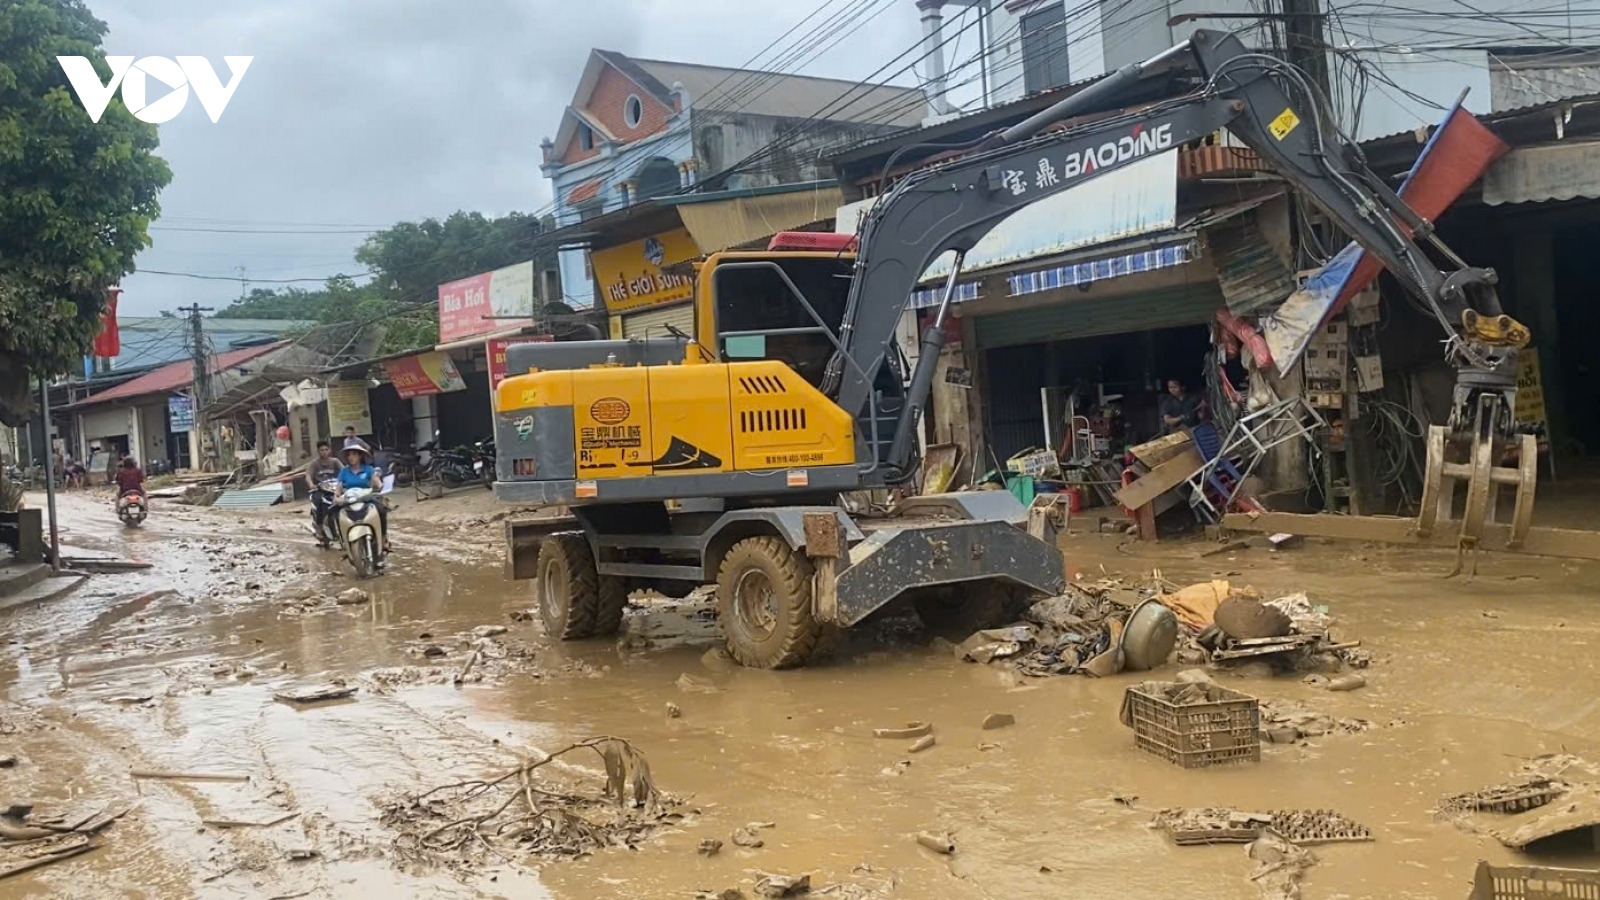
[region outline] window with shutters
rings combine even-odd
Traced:
[[[1067,34],[1064,2],[1021,16],[1020,24],[1025,93],[1031,94],[1068,84],[1070,76],[1068,67]]]

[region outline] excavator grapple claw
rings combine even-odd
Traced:
[[[1460,543],[1456,573],[1460,572],[1465,555],[1472,553],[1475,572],[1477,551],[1486,525],[1496,522],[1503,487],[1514,489],[1508,549],[1517,549],[1523,544],[1530,529],[1537,482],[1537,439],[1532,435],[1518,433],[1506,438],[1495,423],[1502,414],[1500,397],[1492,393],[1480,394],[1472,427],[1464,433],[1453,433],[1444,426],[1429,426],[1427,445],[1427,463],[1417,527],[1418,536],[1428,538],[1435,530],[1453,525],[1459,529]],[[1458,485],[1465,485],[1465,499],[1460,520],[1453,519]]]

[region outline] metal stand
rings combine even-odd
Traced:
[[[1229,431],[1218,452],[1207,460],[1188,480],[1191,505],[1210,522],[1219,522],[1234,502],[1244,482],[1272,448],[1296,439],[1304,440],[1313,445],[1316,432],[1326,427],[1326,420],[1300,396],[1280,401],[1239,418]],[[1218,497],[1214,498],[1205,490],[1209,486],[1218,488]],[[1216,476],[1225,473],[1228,477],[1227,484]]]

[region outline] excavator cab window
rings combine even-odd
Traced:
[[[819,384],[834,349],[849,291],[853,258],[777,255],[769,259],[744,259],[720,263],[713,272],[715,299],[717,352],[729,362],[757,359],[781,360],[813,385]]]

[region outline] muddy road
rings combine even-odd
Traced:
[[[1088,577],[1161,575],[1178,584],[1225,576],[1274,596],[1304,590],[1375,656],[1365,690],[1335,694],[1250,669],[1217,680],[1248,693],[1374,723],[1369,730],[1264,749],[1260,765],[1188,773],[1137,752],[1117,714],[1123,688],[1144,677],[1024,679],[1005,667],[961,663],[907,620],[855,634],[830,663],[780,674],[736,668],[714,654],[716,627],[701,604],[657,602],[630,612],[622,640],[552,646],[521,613],[531,608],[526,588],[502,580],[494,506],[409,505],[396,512],[396,554],[365,602],[334,603],[353,584],[336,555],[312,548],[302,508],[243,514],[158,504],[143,530],[121,530],[103,497],[63,500],[64,542],[152,563],[149,571],[96,576],[65,600],[2,613],[0,750],[20,760],[0,773],[4,799],[53,809],[132,808],[90,854],[0,881],[0,896],[262,898],[372,896],[663,898],[740,888],[750,897],[761,873],[810,874],[813,894],[860,898],[1121,897],[1258,898],[1241,846],[1177,847],[1147,826],[1156,810],[1174,806],[1333,809],[1372,828],[1374,842],[1321,847],[1304,883],[1305,897],[1466,897],[1476,862],[1527,858],[1433,815],[1439,797],[1499,782],[1525,758],[1558,751],[1600,760],[1599,568],[1550,560],[1487,558],[1475,580],[1445,579],[1452,557],[1347,545],[1202,557],[1202,543],[1138,547],[1093,534],[1064,540],[1070,564]],[[490,858],[465,867],[397,851],[395,823],[383,816],[398,796],[515,766],[528,750],[550,751],[597,734],[625,737],[647,755],[657,787],[684,800],[681,819],[632,848],[609,849],[574,861]],[[935,723],[938,745],[919,754],[871,732],[915,720]],[[338,680],[359,688],[351,699],[298,707],[273,693]],[[1581,847],[1559,847],[1536,858],[1557,865],[1600,865],[1600,857]],[[951,833],[958,851],[940,857],[913,840],[920,830]],[[465,681],[453,684],[481,634],[500,629]],[[732,832],[762,822],[759,849],[735,845]],[[133,772],[248,777],[221,781],[133,777]],[[979,724],[995,711],[1015,715],[1015,726],[987,732]],[[576,779],[601,769],[593,756],[568,773]],[[714,856],[695,852],[706,838],[725,842]]]

